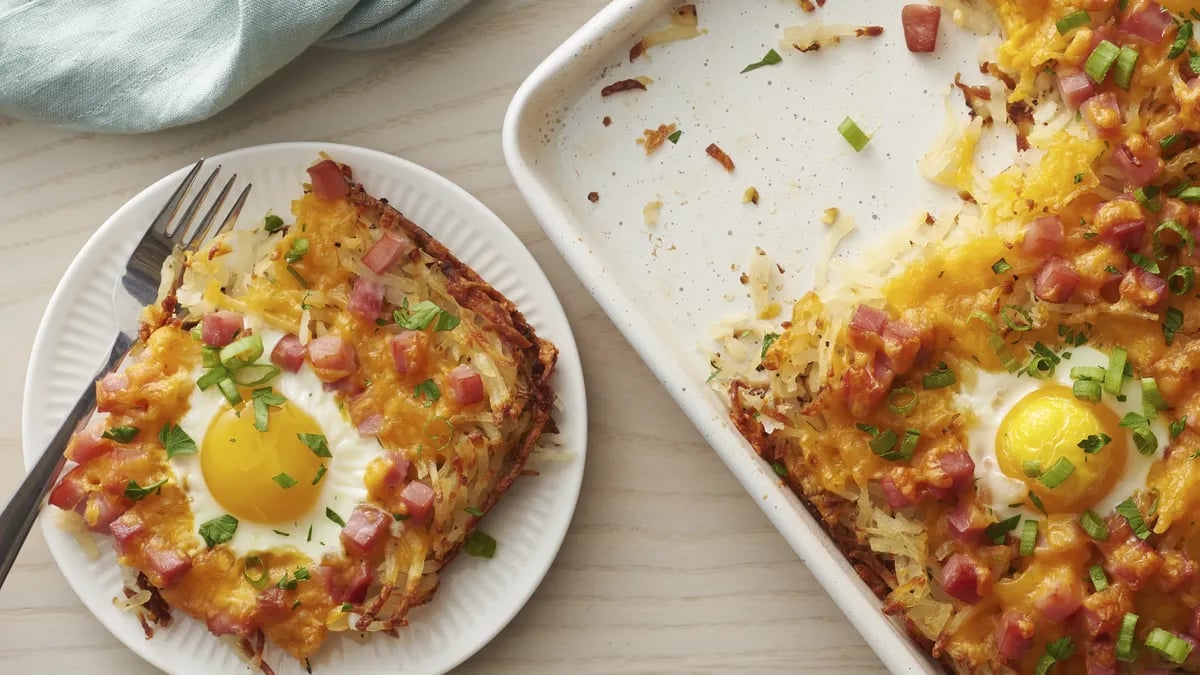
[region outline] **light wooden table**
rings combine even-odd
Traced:
[[[591,423],[585,483],[571,530],[545,582],[507,629],[462,668],[462,672],[558,673],[563,672],[882,672],[881,664],[628,346],[548,242],[517,192],[503,161],[500,142],[502,116],[516,87],[546,54],[605,4],[603,0],[480,0],[447,25],[413,45],[372,53],[309,51],[230,109],[204,123],[151,135],[113,136],[64,131],[0,117],[0,310],[4,317],[0,348],[0,499],[11,493],[23,472],[19,446],[21,394],[27,360],[38,321],[65,267],[100,223],[144,186],[198,157],[250,145],[287,140],[324,140],[371,147],[415,161],[457,182],[492,208],[528,245],[557,289],[576,333],[587,379]],[[0,594],[0,671],[7,673],[145,673],[154,671],[104,631],[66,586],[39,533],[33,534]]]

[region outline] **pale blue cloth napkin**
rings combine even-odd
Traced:
[[[342,49],[375,49],[415,39],[465,5],[471,0],[0,0],[0,113],[79,129],[127,132],[151,131],[205,119],[227,106],[313,44]]]

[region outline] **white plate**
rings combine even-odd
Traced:
[[[651,48],[647,55],[630,64],[628,50],[643,35],[664,26],[675,0],[620,0],[613,2],[542,63],[519,90],[507,114],[503,137],[506,159],[518,185],[552,241],[619,328],[886,665],[895,672],[941,672],[879,609],[880,604],[813,518],[729,423],[726,402],[707,387],[710,328],[726,316],[749,311],[748,292],[738,279],[759,244],[785,269],[778,298],[788,304],[814,285],[813,271],[827,254],[821,211],[832,206],[855,218],[859,231],[844,242],[834,265],[852,264],[850,254],[955,196],[918,176],[916,164],[944,123],[943,99],[957,70],[970,83],[978,83],[979,40],[944,17],[936,55],[912,55],[904,47],[899,1],[839,0],[804,15],[794,0],[701,0],[697,5],[703,37]],[[784,27],[819,19],[831,24],[879,24],[886,30],[878,39],[854,39],[806,55],[781,45]],[[683,135],[648,158],[635,142],[642,130],[674,122]],[[874,136],[864,152],[855,154],[836,129],[847,114]],[[646,91],[600,97],[603,85],[644,74],[653,80]],[[728,174],[704,153],[714,141],[734,159],[736,171]],[[739,74],[773,47],[784,57],[781,64]],[[659,225],[647,227],[641,209],[654,199],[663,201]],[[741,203],[743,190],[754,185],[762,196],[758,206]],[[965,112],[960,94],[948,100],[956,112]]]
[[[431,604],[413,610],[398,639],[380,635],[361,644],[345,636],[332,636],[312,665],[316,673],[441,673],[457,665],[486,644],[511,620],[537,587],[557,553],[573,513],[581,483],[586,443],[586,403],[580,363],[572,333],[557,297],[536,262],[514,234],[484,205],[448,180],[414,164],[380,152],[328,143],[286,143],[242,149],[209,159],[205,166],[223,165],[222,176],[235,172],[254,186],[240,223],[246,226],[271,210],[286,214],[307,176],[304,169],[323,151],[350,165],[370,193],[385,198],[433,235],[518,306],[539,335],[555,343],[561,352],[553,384],[562,407],[555,415],[568,461],[530,461],[540,476],[520,478],[480,526],[500,542],[496,556],[488,561],[461,555],[450,565]],[[182,168],[141,192],[113,215],[88,242],[67,271],[54,294],[37,333],[27,377],[22,421],[25,464],[30,466],[103,357],[112,284],[142,232],[187,170]],[[82,602],[123,643],[159,669],[180,674],[243,673],[247,667],[199,623],[175,611],[176,622],[147,641],[135,616],[117,611],[111,601],[121,586],[115,557],[107,541],[98,538],[103,556],[89,561],[73,538],[47,517],[42,528],[54,558]],[[275,649],[268,649],[268,659],[280,675],[304,673],[304,669]]]

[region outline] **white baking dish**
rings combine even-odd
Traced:
[[[789,302],[814,285],[813,269],[828,253],[820,214],[833,205],[857,219],[858,232],[845,241],[833,264],[852,264],[856,251],[953,197],[920,177],[915,165],[943,125],[947,99],[956,70],[978,82],[979,39],[944,22],[936,56],[912,56],[904,47],[898,2],[839,0],[808,16],[791,0],[714,0],[696,3],[705,36],[650,49],[649,57],[629,63],[628,50],[646,32],[666,25],[673,0],[618,0],[605,8],[541,64],[518,91],[506,117],[503,140],[506,158],[517,184],[552,241],[622,332],[892,672],[934,672],[942,669],[910,641],[902,628],[884,616],[876,599],[814,519],[728,422],[725,403],[705,386],[709,327],[728,315],[750,309],[746,291],[737,279],[758,244],[785,269],[779,299]],[[818,18],[828,23],[877,24],[886,28],[881,38],[853,40],[806,55],[780,45],[784,27]],[[684,134],[648,158],[634,140],[645,129],[674,122]],[[855,154],[836,130],[847,114],[875,136],[865,151]],[[647,91],[600,97],[603,85],[639,75],[653,79]],[[738,72],[772,48],[784,53],[784,63],[744,74]],[[738,169],[728,174],[704,153],[711,141],[732,155]],[[643,221],[643,205],[662,200],[661,222],[652,228]],[[742,204],[742,192],[753,185],[762,193],[759,205]]]

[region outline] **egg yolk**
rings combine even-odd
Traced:
[[[1109,491],[1122,472],[1127,454],[1127,447],[1114,412],[1108,408],[1076,399],[1068,387],[1052,385],[1031,393],[1019,401],[1003,419],[997,431],[996,454],[1000,468],[1006,475],[1024,482],[1043,502],[1049,512],[1079,512],[1093,505]],[[1064,458],[1073,465],[1074,471],[1066,480],[1052,488],[1046,486],[1038,477],[1048,471]],[[1113,440],[1091,455],[1078,445],[1082,440],[1104,434]]]
[[[238,519],[264,523],[277,523],[296,520],[308,511],[317,500],[323,481],[313,484],[323,464],[330,460],[319,458],[298,434],[322,434],[321,429],[312,417],[289,401],[277,408],[270,408],[267,430],[261,431],[255,427],[254,406],[247,404],[239,409],[225,408],[211,422],[202,443],[200,459],[204,479],[215,500]]]

